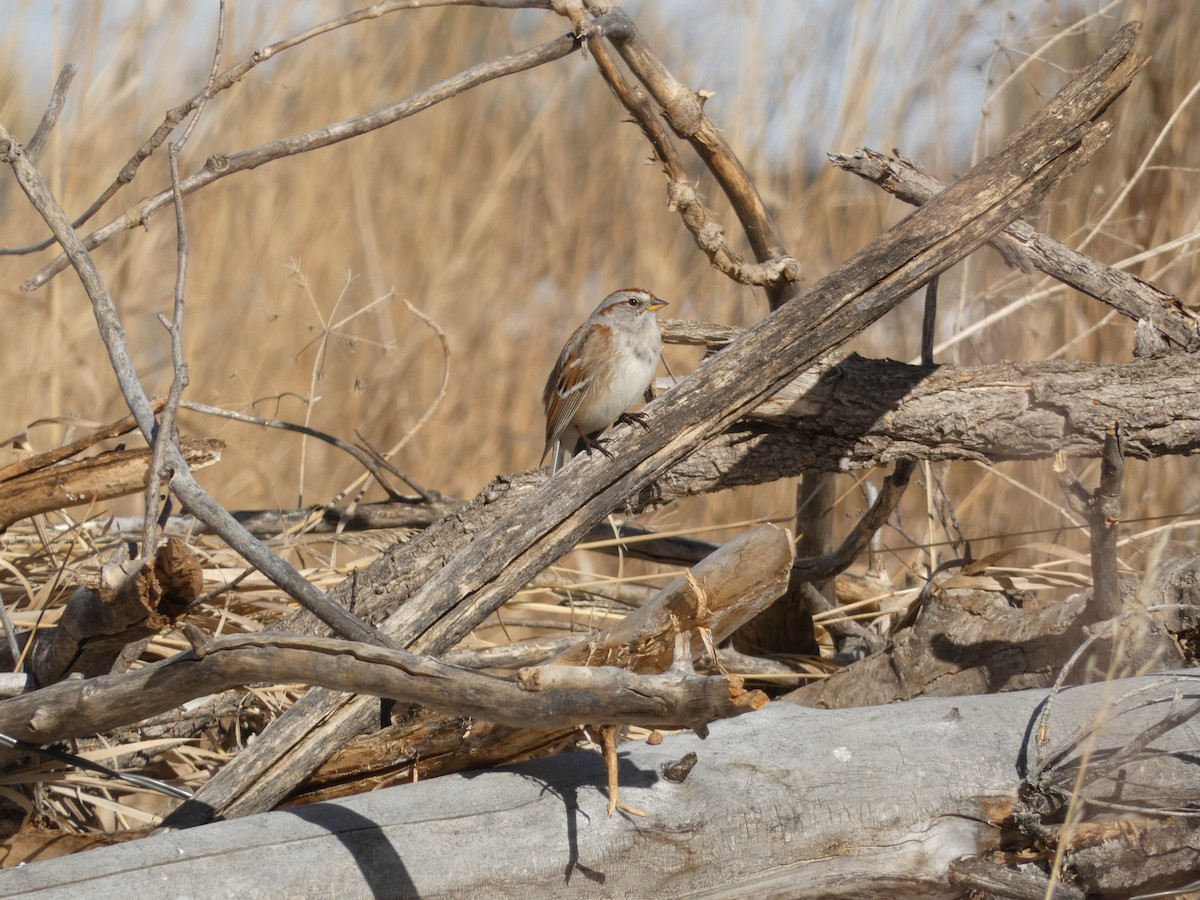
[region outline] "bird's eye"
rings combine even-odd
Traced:
[[[631,298],[627,301],[629,306],[636,308],[639,304],[639,300],[636,298]]]

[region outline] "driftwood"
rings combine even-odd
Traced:
[[[450,777],[156,837],[0,872],[0,894],[33,893],[40,897],[120,898],[161,893],[163,883],[194,897],[270,894],[294,897],[549,896],[793,896],[838,898],[957,897],[979,881],[987,862],[1032,861],[1023,880],[1047,897],[1049,861],[1060,844],[1064,850],[1060,877],[1072,883],[1049,896],[1072,898],[1135,885],[1143,892],[1182,887],[1193,877],[1197,831],[1194,818],[1173,815],[1176,808],[1200,802],[1200,771],[1188,756],[1200,742],[1200,719],[1173,720],[1200,697],[1194,674],[1068,688],[1048,706],[1046,690],[971,697],[934,698],[875,708],[823,711],[777,703],[758,713],[714,724],[708,739],[671,735],[661,745],[633,744],[621,750],[622,795],[647,813],[646,818],[605,817],[604,767],[594,755],[569,754],[499,770]],[[1060,813],[1081,770],[1085,766],[1077,822],[1061,825]],[[1127,752],[1161,723],[1169,724],[1142,750]],[[1157,843],[1155,856],[1134,854]]]
[[[888,642],[872,631],[860,636],[874,652],[786,695],[791,702],[822,708],[880,705],[922,697],[1002,692],[1052,686],[1064,671],[1068,684],[1079,681],[1100,670],[1142,674],[1176,668],[1185,662],[1178,643],[1194,628],[1200,595],[1193,580],[1200,564],[1196,558],[1164,563],[1155,591],[1140,590],[1131,611],[1148,604],[1158,608],[1152,617],[1134,613],[1103,622],[1089,592],[1044,604],[1027,597],[1023,604],[1010,576],[948,572],[935,579],[911,607],[911,626],[901,627]],[[455,742],[447,737],[454,728],[440,717],[420,714],[394,726],[359,738],[317,771],[297,796],[323,799],[498,762],[511,761],[561,743],[562,732],[475,728]],[[741,671],[722,649],[721,660],[732,671]],[[1134,585],[1124,584],[1126,601],[1133,601]],[[1075,654],[1085,644],[1089,649],[1076,661]]]
[[[787,534],[769,525],[748,531],[697,566],[688,577],[674,580],[637,614],[639,630],[621,624],[605,634],[581,642],[579,652],[563,654],[563,661],[581,663],[591,660],[620,660],[623,665],[645,655],[658,660],[655,671],[662,671],[662,651],[665,635],[685,629],[710,630],[719,641],[782,593],[793,558]],[[232,776],[198,792],[195,799],[184,804],[164,822],[164,827],[180,827],[208,820],[217,809],[250,808],[261,803],[272,806],[336,750],[378,720],[378,702],[368,697],[352,697],[332,691],[315,689],[304,696],[279,721],[286,727],[269,729],[249,748],[228,765],[256,774],[258,759],[289,751],[293,765],[278,769],[232,797],[222,793],[235,780]],[[313,733],[306,711],[326,707],[334,714]],[[330,748],[311,738],[318,734],[338,742]],[[577,715],[573,723],[594,721]],[[495,716],[483,716],[486,721],[499,722]],[[534,725],[532,720],[512,724]]]
[[[1066,86],[991,157],[845,263],[709,359],[675,388],[646,407],[654,428],[616,431],[610,446],[614,458],[577,458],[548,483],[511,491],[495,485],[485,494],[506,501],[504,513],[486,523],[468,518],[472,511],[488,505],[486,496],[451,516],[446,528],[435,526],[377,565],[370,590],[389,594],[398,607],[380,627],[394,641],[436,654],[449,649],[546,566],[556,560],[608,514],[802,372],[911,294],[914,290],[986,242],[1091,158],[1111,130],[1101,117],[1144,65],[1132,50],[1139,26],[1124,27],[1100,57]],[[172,824],[201,821],[237,806],[242,813],[268,808],[326,757],[368,725],[374,716],[370,707],[344,705],[346,698],[313,691],[287,712],[250,748],[215,776]],[[345,590],[351,595],[366,587],[361,577]]]

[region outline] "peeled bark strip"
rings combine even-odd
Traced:
[[[454,776],[150,838],[0,872],[0,894],[30,893],[47,900],[85,895],[93,900],[161,895],[164,883],[197,898],[258,895],[268,885],[272,896],[340,898],[486,896],[523,897],[725,897],[770,896],[891,900],[895,897],[958,898],[963,892],[948,877],[955,860],[1007,850],[1032,856],[1033,838],[1020,832],[1015,814],[1066,847],[1065,878],[1089,896],[1129,882],[1158,889],[1183,886],[1194,874],[1195,821],[1181,819],[1175,834],[1164,829],[1171,819],[1160,803],[1165,790],[1175,803],[1200,803],[1200,772],[1190,755],[1200,743],[1200,720],[1193,719],[1159,738],[1150,752],[1084,787],[1081,826],[1070,831],[1031,811],[1021,797],[1041,797],[1038,785],[1021,780],[1078,730],[1097,733],[1093,760],[1103,760],[1160,720],[1179,691],[1187,704],[1200,696],[1195,676],[1180,674],[1068,689],[1058,697],[1043,747],[1034,728],[1046,690],[921,700],[881,707],[823,711],[776,703],[761,712],[714,724],[706,741],[687,734],[669,736],[661,745],[633,744],[621,748],[622,798],[648,816],[606,818],[605,770],[599,756],[577,753],[464,776]],[[1140,820],[1105,808],[1113,796],[1147,810]],[[1059,762],[1053,773],[1071,780],[1081,762],[1077,752]],[[1155,848],[1153,872],[1121,846]],[[1119,697],[1128,698],[1097,732],[1093,718]],[[1172,841],[1176,869],[1164,871]]]

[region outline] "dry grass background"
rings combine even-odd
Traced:
[[[578,56],[491,84],[370,135],[227,179],[186,201],[192,249],[186,330],[192,400],[308,424],[352,441],[356,428],[382,449],[409,433],[436,396],[447,364],[450,390],[395,462],[423,484],[462,498],[472,496],[495,474],[534,467],[542,445],[541,384],[565,336],[609,289],[638,283],[669,299],[673,316],[748,325],[766,313],[762,292],[734,285],[710,267],[666,205],[663,177],[587,59]],[[1146,22],[1140,48],[1153,61],[1115,108],[1117,129],[1107,148],[1036,213],[1038,229],[1196,302],[1200,181],[1191,93],[1200,83],[1200,58],[1189,45],[1200,30],[1200,4],[935,2],[831,4],[712,2],[627,4],[664,62],[692,88],[717,90],[706,108],[749,169],[811,283],[907,213],[902,204],[824,164],[824,152],[896,147],[948,181],[996,146],[1131,18]],[[7,29],[0,43],[0,121],[26,139],[35,127],[59,64],[81,63],[69,105],[41,162],[69,213],[84,209],[172,107],[200,89],[209,65],[216,4],[68,2],[55,5],[5,0]],[[564,20],[549,14],[435,8],[404,12],[328,35],[283,54],[211,103],[181,162],[186,173],[214,154],[233,152],[374,109],[468,66],[564,33]],[[6,340],[0,362],[0,436],[19,433],[37,419],[71,416],[101,424],[125,413],[84,294],[69,274],[29,296],[18,285],[52,254],[0,258],[0,308]],[[1132,325],[1096,302],[1040,278],[1010,271],[985,251],[943,277],[938,361],[965,363],[1060,357],[1115,362],[1132,353]],[[225,459],[200,479],[228,508],[289,507],[326,501],[360,474],[348,456],[294,436],[184,413],[183,430],[227,440]],[[1036,541],[1085,550],[1046,462],[986,468],[964,463],[942,468],[946,495],[977,554]],[[95,256],[123,315],[138,371],[151,391],[164,395],[170,379],[168,338],[154,316],[169,309],[175,267],[173,222],[168,212],[100,249]],[[1174,526],[1168,553],[1193,550],[1200,500],[1193,460],[1130,463],[1125,498],[1126,562],[1137,569],[1164,525]],[[676,504],[649,517],[656,525],[703,528],[720,541],[728,523],[793,514],[793,485],[777,485]],[[226,67],[260,46],[345,11],[343,3],[234,3],[230,4]],[[926,509],[935,488],[922,479],[904,503],[905,531],[887,530],[885,566],[898,585],[929,562],[916,544],[947,540]],[[909,302],[872,327],[851,347],[866,355],[911,359],[919,352],[919,305]],[[0,246],[25,245],[44,236],[11,178],[0,178]],[[168,184],[165,154],[158,154],[95,222]],[[698,162],[691,164],[700,189],[738,247],[737,223]],[[856,477],[840,476],[839,527],[846,528],[865,503]],[[72,428],[53,424],[28,429],[33,450],[56,446]],[[694,364],[696,354],[672,348],[667,357],[678,375]],[[441,325],[450,349],[412,312],[405,300]],[[1095,481],[1095,467],[1076,464],[1085,484]],[[1053,561],[1057,555],[1029,552],[1024,563]],[[136,514],[133,499],[110,508]]]
[[[672,315],[746,325],[765,313],[762,293],[732,284],[706,264],[666,205],[662,177],[587,60],[578,56],[491,84],[363,138],[233,177],[188,200],[192,246],[186,339],[194,400],[313,425],[350,440],[355,429],[385,448],[410,431],[436,395],[445,363],[439,339],[402,303],[406,299],[442,325],[449,343],[450,392],[397,461],[422,484],[470,497],[494,474],[534,466],[541,446],[540,386],[562,339],[604,293],[620,285],[644,284],[672,301]],[[1200,79],[1200,61],[1186,43],[1200,17],[1195,4],[915,2],[897,7],[864,1],[852,7],[764,2],[630,5],[665,62],[693,87],[717,89],[707,108],[747,165],[811,282],[907,212],[900,204],[822,163],[826,151],[897,147],[947,180],[992,148],[1131,17],[1147,22],[1141,48],[1154,59],[1117,109],[1117,130],[1107,149],[1038,213],[1039,228],[1114,265],[1133,258],[1129,268],[1192,301],[1198,268],[1192,245],[1178,240],[1195,233],[1200,192],[1189,93]],[[82,70],[43,164],[69,212],[85,208],[164,113],[198,88],[207,69],[215,14],[212,4],[64,2],[51,20],[43,4],[13,1],[0,71],[0,118],[19,134],[31,134],[58,64],[77,60]],[[182,167],[375,108],[467,66],[563,33],[563,20],[548,14],[436,8],[403,12],[319,38],[271,61],[210,105]],[[29,296],[17,288],[50,251],[31,257],[0,257],[0,304],[8,340],[0,367],[0,433],[14,434],[36,419],[69,415],[100,423],[124,411],[82,291],[68,276]],[[1037,277],[1021,277],[984,252],[943,278],[939,360],[967,363],[1053,357],[1116,360],[1129,357],[1132,326],[1098,304]],[[185,413],[184,430],[226,439],[226,460],[201,479],[231,509],[326,501],[358,474],[355,462],[324,444]],[[945,484],[963,530],[982,552],[1029,539],[1079,541],[1055,531],[1068,522],[1047,464],[948,467]],[[123,235],[96,254],[123,316],[141,376],[153,391],[164,394],[169,381],[167,337],[153,316],[168,307],[174,272],[174,224],[162,213],[145,230]],[[1132,464],[1125,512],[1133,531],[1186,518],[1200,507],[1188,460]],[[343,11],[337,3],[267,4],[230,3],[227,65],[259,46]],[[657,514],[660,521],[692,526],[791,513],[791,486],[781,485],[697,501]],[[853,345],[863,354],[910,358],[917,352],[919,313],[913,303],[886,317]],[[0,182],[2,245],[23,245],[44,234],[10,179]],[[167,184],[165,154],[158,154],[96,223]],[[907,506],[908,536],[888,535],[896,548],[946,537],[923,522],[918,489]],[[691,167],[731,237],[739,238],[736,222],[698,162]],[[29,433],[38,451],[62,441],[65,426],[38,426]],[[842,478],[845,524],[863,504],[852,479]],[[888,565],[895,575],[919,559],[903,549]],[[36,57],[47,78],[35,83],[21,65]],[[694,363],[694,353],[668,355],[677,374]],[[1188,545],[1196,533],[1185,526],[1173,536]]]

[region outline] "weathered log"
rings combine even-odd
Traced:
[[[963,889],[948,881],[953,861],[983,855],[1048,858],[1059,840],[1066,849],[1061,877],[1089,895],[1103,894],[1108,885],[1132,883],[1161,890],[1186,884],[1198,829],[1187,818],[1170,834],[1164,796],[1181,805],[1200,803],[1200,771],[1189,755],[1200,742],[1200,719],[1188,720],[1156,739],[1152,750],[1107,771],[1102,764],[1180,703],[1195,703],[1200,685],[1191,673],[1169,678],[1142,678],[1068,689],[1056,697],[1043,746],[1036,732],[1047,691],[918,700],[884,707],[821,711],[777,703],[756,714],[714,724],[707,741],[681,733],[658,745],[633,744],[621,751],[622,795],[649,815],[607,819],[604,768],[599,757],[577,753],[465,776],[455,776],[168,834],[0,872],[0,894],[108,900],[169,892],[198,898],[236,896],[345,897],[489,896],[493,897],[776,896],[827,898],[960,897]],[[1048,782],[1075,781],[1082,759],[1095,778],[1084,786],[1078,826],[1056,825],[1052,801],[1045,816],[1032,809]],[[1117,849],[1159,840],[1154,870]],[[1094,736],[1095,744],[1059,755],[1077,729]],[[1175,840],[1175,869],[1163,872],[1165,844]],[[1113,798],[1144,810],[1136,816],[1112,808]],[[1110,866],[1099,866],[1090,847],[1109,851]],[[1018,817],[1042,837],[1022,834]],[[1032,855],[1035,839],[1053,842]]]

